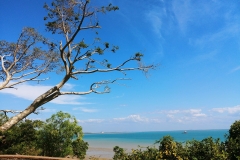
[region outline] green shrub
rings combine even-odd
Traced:
[[[22,121],[16,125],[6,132],[3,134],[4,138],[1,139],[0,144],[0,153],[3,154],[14,154],[19,153],[17,154],[35,155],[39,155],[42,149],[38,148],[38,134],[36,128],[37,128],[43,123],[39,121],[24,120],[26,121]]]
[[[223,143],[218,139],[215,140],[211,137],[203,139],[202,141],[193,140],[182,143],[177,142],[170,136],[164,136],[163,138],[156,142],[156,144],[159,144],[159,149],[157,149],[153,147],[148,147],[144,150],[139,149],[133,150],[132,149],[132,153],[125,153],[123,149],[118,147],[118,146],[114,148],[115,155],[114,155],[113,159],[116,160],[124,159],[125,160],[140,160],[144,159],[151,160],[227,160],[227,153],[225,150],[225,144]]]
[[[63,157],[70,155],[77,154],[75,155],[81,156],[86,154],[87,147],[88,145],[87,143],[83,143],[82,138],[83,136],[82,129],[78,124],[76,118],[67,113],[64,113],[60,111],[55,114],[52,115],[51,118],[47,119],[46,122],[40,131],[39,130],[40,147],[42,150],[42,155],[46,156]],[[79,149],[83,148],[84,150],[83,151],[79,151],[73,150],[73,145],[79,147]],[[73,141],[73,138],[75,138],[78,140]]]
[[[240,120],[236,121],[230,126],[229,132],[229,135],[227,136],[226,145],[227,150],[229,157],[229,159],[234,160],[239,160],[240,158]]]

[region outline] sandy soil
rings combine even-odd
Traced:
[[[112,158],[114,154],[113,150],[108,148],[97,148],[89,147],[87,152],[87,156],[86,156],[85,160],[93,159],[93,160],[97,159],[95,160],[112,160]]]

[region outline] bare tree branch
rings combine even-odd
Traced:
[[[2,81],[0,84],[0,90],[7,88],[11,88],[15,85],[29,81],[44,81],[49,78],[42,78],[38,79],[42,74],[50,71],[56,68],[58,59],[54,51],[47,51],[40,49],[42,48],[35,46],[39,43],[48,43],[46,38],[43,37],[32,28],[24,28],[17,41],[17,43],[11,43],[4,41],[0,41],[0,59],[1,63],[0,70],[0,74]]]

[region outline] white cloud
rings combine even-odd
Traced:
[[[39,85],[32,85],[25,83],[26,84],[21,84],[17,86],[16,85],[16,89],[5,89],[0,91],[0,93],[5,94],[10,94],[19,98],[21,98],[32,101],[36,99],[37,97],[45,92],[53,86]],[[49,102],[52,102],[50,103],[61,104],[79,105],[83,105],[87,103],[79,102],[79,101],[83,99],[81,96],[75,95],[62,95],[64,96],[59,96],[59,97]],[[67,84],[67,87],[64,89],[71,88],[72,86],[71,84]]]
[[[200,113],[203,111],[200,109],[189,109],[185,110],[165,110],[158,112],[161,113],[168,115],[172,115],[183,114],[187,115],[185,114],[193,115],[202,114],[203,116],[203,113]]]
[[[64,95],[62,96],[61,96],[57,98],[50,102],[52,103],[59,104],[63,104],[78,105],[84,105],[89,103],[81,102],[78,101],[83,100],[81,99],[83,98],[77,95]]]
[[[206,117],[208,115],[201,113],[196,113],[198,114],[193,114],[194,117]]]
[[[99,110],[95,109],[90,109],[82,107],[76,107],[78,108],[73,108],[73,110],[79,110],[83,112],[90,113],[97,112]]]
[[[90,119],[86,120],[78,120],[79,123],[101,123],[105,121],[104,119]]]
[[[240,105],[232,107],[218,108],[214,108],[211,110],[219,113],[227,113],[232,114],[239,113],[240,111]]]
[[[64,85],[62,89],[63,90],[69,91],[70,90],[74,88],[75,86],[75,85],[68,83],[64,84]]]
[[[167,114],[167,117],[170,118],[174,118],[174,115],[171,114]]]
[[[54,113],[58,110],[54,109],[48,109],[44,108],[46,109],[40,110],[40,112],[45,112],[49,113],[54,112]]]
[[[183,122],[198,121],[202,119],[200,118],[206,118],[207,116],[204,112],[203,114],[201,109],[188,109],[186,110],[166,110],[158,112],[159,113],[165,115],[166,115],[166,119],[167,121],[176,122],[182,123]]]
[[[125,121],[140,122],[146,122],[150,121],[146,118],[144,118],[139,115],[129,115],[128,117],[118,118],[114,118],[114,121]]]
[[[142,122],[140,123],[144,122],[146,123],[150,122],[157,123],[163,122],[159,119],[155,118],[149,118],[143,117],[139,115],[130,115],[126,117],[117,118],[113,118],[113,121],[118,122]]]

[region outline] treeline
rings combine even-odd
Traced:
[[[14,126],[9,130],[1,134],[0,145],[0,154],[11,154],[32,155],[58,157],[64,157],[70,155],[83,159],[86,154],[88,147],[88,143],[83,141],[82,136],[83,138],[82,128],[78,124],[76,118],[67,113],[57,112],[44,122],[39,120],[25,120],[20,122]],[[4,123],[8,119],[4,114],[0,114],[0,125]]]
[[[113,159],[116,160],[240,160],[240,121],[235,121],[231,126],[228,135],[225,135],[226,138],[225,141],[220,141],[220,139],[214,139],[211,137],[206,138],[200,141],[194,140],[187,141],[182,143],[176,141],[170,136],[165,136],[155,143],[159,145],[159,148],[153,147],[141,148],[132,150],[132,153],[127,153],[124,149],[117,146],[113,149],[115,153]]]

